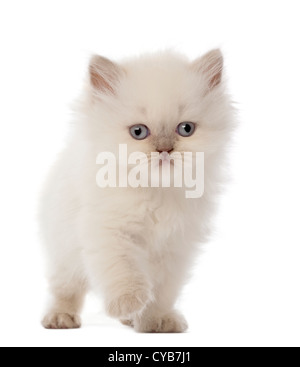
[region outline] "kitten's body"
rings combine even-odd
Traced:
[[[42,203],[42,227],[49,256],[49,277],[53,303],[43,322],[46,328],[71,328],[80,326],[79,315],[86,292],[91,288],[104,295],[107,310],[110,315],[134,326],[137,331],[148,332],[183,332],[187,327],[184,318],[173,309],[198,246],[206,240],[214,205],[214,197],[222,180],[221,165],[232,127],[232,111],[221,81],[222,57],[218,51],[214,51],[191,65],[182,57],[167,53],[125,63],[120,67],[102,58],[94,58],[90,66],[91,83],[87,87],[78,110],[78,119],[68,145],[54,169],[48,183]],[[96,184],[97,165],[95,164],[98,153],[102,151],[117,152],[118,144],[128,144],[129,152],[142,151],[147,153],[163,149],[171,140],[174,151],[205,152],[205,193],[201,199],[186,199],[184,189],[140,188],[112,188],[100,189]],[[150,127],[151,135],[147,140],[134,141],[127,131],[130,125],[142,122]],[[174,135],[177,124],[182,121],[194,121],[199,124],[193,137],[184,138]]]

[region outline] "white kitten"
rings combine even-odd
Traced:
[[[221,184],[225,151],[234,125],[232,108],[222,80],[223,59],[219,50],[215,50],[191,63],[182,56],[168,52],[147,56],[117,64],[99,56],[92,57],[89,72],[89,79],[81,100],[76,109],[77,117],[67,146],[53,170],[43,196],[41,212],[41,225],[48,253],[50,290],[54,300],[42,324],[47,328],[80,328],[80,313],[86,293],[91,289],[103,294],[108,314],[135,328],[138,332],[183,332],[188,328],[185,319],[173,308],[185,282],[197,249],[207,238],[214,207],[214,200]],[[117,153],[120,144],[127,144],[129,152],[143,152],[147,154],[158,151],[205,152],[205,193],[200,199],[185,199],[185,189],[141,188],[99,188],[96,184],[97,171],[96,158],[101,151]],[[134,139],[130,133],[130,127],[136,124],[145,125],[151,134],[142,140]],[[188,121],[195,123],[195,132],[190,136],[181,136],[176,129],[179,124]]]

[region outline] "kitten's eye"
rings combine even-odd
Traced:
[[[150,133],[148,128],[144,125],[138,124],[139,125],[135,125],[130,128],[130,133],[133,138],[138,140],[142,140],[148,137]]]
[[[177,133],[183,137],[188,137],[192,135],[193,135],[194,132],[196,127],[194,123],[192,122],[182,122],[184,123],[180,123],[177,128]]]

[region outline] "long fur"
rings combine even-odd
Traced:
[[[93,57],[90,68],[90,74],[81,97],[75,108],[76,116],[66,148],[53,168],[44,191],[41,203],[41,227],[48,257],[48,278],[53,299],[43,323],[46,328],[74,328],[80,326],[80,312],[86,292],[92,289],[103,296],[108,314],[119,319],[141,332],[184,332],[187,327],[185,320],[174,308],[176,301],[185,282],[199,246],[207,240],[215,207],[216,197],[223,181],[226,152],[234,124],[233,110],[222,77],[222,56],[219,50],[215,50],[192,63],[182,56],[171,52],[164,52],[144,56],[117,64],[100,57]],[[127,144],[129,152],[140,151],[148,154],[156,150],[162,136],[175,139],[174,151],[205,152],[205,192],[201,199],[185,199],[184,189],[136,188],[112,188],[100,189],[96,184],[97,165],[96,156],[103,151],[117,152],[119,144]],[[151,129],[151,138],[141,141],[133,140],[128,131],[128,127],[137,123],[143,123]],[[176,126],[183,121],[194,121],[198,126],[193,136],[185,139],[175,135]]]

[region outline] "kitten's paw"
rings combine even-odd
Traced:
[[[183,333],[188,329],[188,325],[184,317],[180,313],[173,311],[163,316],[149,316],[145,315],[135,321],[134,326],[136,331],[142,333]]]
[[[127,319],[130,315],[138,313],[142,311],[151,300],[152,296],[150,292],[143,289],[141,290],[137,290],[129,294],[125,294],[107,303],[106,309],[109,316],[116,318],[123,319]]]
[[[134,323],[132,319],[120,319],[120,321],[123,325],[131,327],[134,327]]]
[[[42,325],[47,329],[77,329],[81,327],[81,321],[79,316],[77,315],[73,315],[66,313],[50,313],[45,316],[45,317],[42,322]]]

